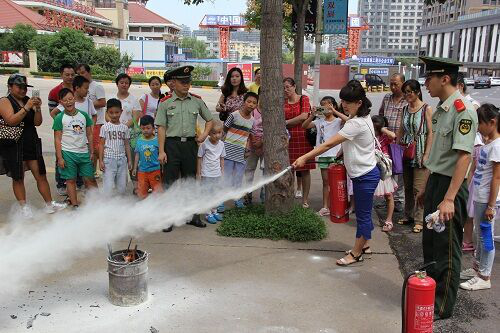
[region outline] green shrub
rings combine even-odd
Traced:
[[[255,238],[265,238],[275,240],[279,240],[284,239],[292,241],[317,241],[325,238],[327,234],[326,225],[322,218],[310,210],[297,205],[288,214],[272,215],[266,214],[263,205],[254,205],[240,209],[232,209],[227,211],[224,215],[224,220],[217,229],[218,233],[223,236],[230,237]]]
[[[35,76],[45,76],[56,77],[60,77],[60,73],[48,72],[31,72],[29,73]]]
[[[192,83],[193,86],[202,86],[217,87],[218,82],[216,81],[209,81],[197,80],[193,80]]]
[[[12,74],[19,73],[19,70],[18,69],[10,68],[0,68],[0,74],[6,74],[10,75]]]

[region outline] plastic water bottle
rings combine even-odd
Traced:
[[[488,252],[494,250],[494,245],[493,241],[491,223],[488,221],[484,221],[480,223],[481,235],[483,245],[483,249]]]

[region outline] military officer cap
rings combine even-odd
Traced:
[[[167,70],[164,74],[164,81],[165,83],[170,80],[172,80],[171,73],[173,70],[171,69],[169,70]]]
[[[461,63],[450,59],[423,56],[419,58],[426,66],[426,72],[425,72],[427,76],[434,74],[458,74]]]
[[[173,69],[168,72],[170,79],[178,79],[182,81],[187,80],[191,80],[191,73],[194,69],[194,67],[192,66],[183,66]]]

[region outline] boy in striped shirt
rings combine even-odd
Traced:
[[[226,154],[224,162],[224,175],[226,186],[237,188],[241,187],[244,175],[246,164],[246,158],[249,151],[249,143],[248,139],[255,120],[252,115],[253,110],[257,107],[259,96],[252,92],[247,92],[244,97],[244,103],[241,109],[230,114],[224,125],[225,138],[224,143]],[[244,207],[243,200],[239,199],[235,201],[235,205],[238,209]],[[224,212],[225,208],[223,203],[218,208],[219,213]]]
[[[126,190],[128,170],[132,170],[132,166],[131,151],[129,143],[130,135],[129,128],[120,122],[120,117],[122,113],[122,103],[117,99],[113,98],[107,101],[107,114],[110,120],[101,127],[100,132],[99,159],[100,165],[100,169],[103,173],[103,189],[105,194],[111,194],[114,188],[118,194],[124,194]]]

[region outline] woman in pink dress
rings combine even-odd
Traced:
[[[294,80],[288,77],[283,80],[284,88],[284,109],[286,126],[290,134],[289,147],[289,157],[291,165],[299,157],[311,151],[313,148],[306,137],[306,130],[302,128],[302,124],[308,117],[310,110],[309,97],[296,94],[296,85]],[[305,208],[309,208],[308,198],[310,189],[311,181],[310,171],[316,167],[314,163],[309,163],[296,170],[301,176],[296,178],[298,182],[302,181],[302,203]]]

